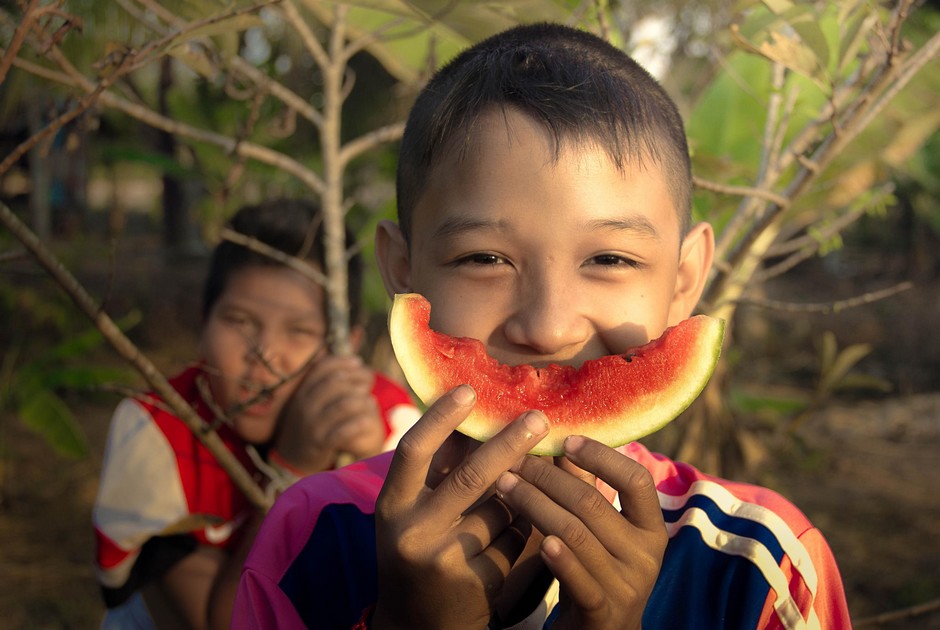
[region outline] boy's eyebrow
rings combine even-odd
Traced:
[[[659,240],[660,236],[656,228],[648,218],[641,215],[631,215],[623,217],[600,219],[588,222],[585,226],[586,231],[609,230],[630,232]],[[459,216],[455,217],[449,217],[434,230],[433,237],[439,239],[450,237],[468,231],[486,229],[499,231],[506,228],[506,222],[466,216]]]
[[[653,223],[646,217],[641,215],[632,215],[624,217],[601,219],[589,222],[586,226],[587,230],[608,230],[627,231],[636,233],[642,236],[647,236],[656,239],[660,239],[660,235]]]
[[[434,230],[433,237],[441,239],[453,236],[467,231],[484,229],[499,230],[505,228],[505,223],[501,221],[497,221],[465,216],[458,216],[456,217],[449,217],[444,221]]]

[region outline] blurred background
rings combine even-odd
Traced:
[[[514,23],[547,20],[574,24],[601,34],[636,57],[672,94],[686,118],[696,180],[695,215],[718,229],[718,261],[700,309],[730,322],[720,368],[700,400],[679,419],[646,440],[651,447],[724,476],[759,482],[790,496],[826,535],[839,562],[857,627],[939,628],[940,619],[940,336],[933,331],[940,309],[940,2],[706,0],[702,1],[532,0],[491,4],[460,0],[282,1],[24,0],[0,2],[0,588],[0,619],[13,628],[94,628],[103,610],[93,578],[91,512],[109,418],[121,395],[150,385],[101,319],[115,323],[131,345],[166,375],[193,360],[206,258],[227,218],[241,205],[283,195],[316,198],[330,217],[348,220],[369,263],[374,225],[393,216],[395,155],[407,107],[429,74],[465,46]],[[377,368],[399,375],[385,337],[387,298],[371,265],[365,282],[367,357]]]

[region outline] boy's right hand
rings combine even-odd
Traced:
[[[539,411],[526,413],[484,444],[467,447],[467,439],[454,431],[470,411],[476,399],[472,389],[461,385],[439,399],[400,441],[376,506],[379,597],[371,626],[377,628],[485,628],[491,617],[494,599],[499,594],[512,565],[524,549],[530,530],[528,523],[518,518],[493,494],[493,485],[501,473],[508,470],[542,439],[548,430],[547,420]]]

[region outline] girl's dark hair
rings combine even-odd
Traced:
[[[318,205],[310,201],[295,199],[277,199],[240,208],[227,224],[230,228],[243,235],[253,237],[261,242],[286,254],[300,258],[314,264],[321,270],[325,270],[322,214]],[[224,291],[231,276],[239,270],[247,266],[284,266],[280,262],[264,254],[224,239],[217,245],[212,254],[203,293],[203,322],[207,319],[215,303]],[[355,239],[347,225],[345,242],[348,253],[348,294],[351,322],[356,323],[359,319],[363,268],[362,260],[355,245]]]
[[[411,213],[443,151],[464,151],[471,143],[480,115],[496,108],[513,108],[542,123],[552,135],[556,157],[565,143],[593,143],[603,148],[617,167],[649,160],[661,167],[679,216],[682,235],[689,228],[691,207],[691,169],[683,121],[672,99],[652,76],[624,52],[588,32],[557,24],[534,24],[515,27],[488,38],[462,52],[437,73],[419,95],[411,111],[402,140],[397,175],[398,220],[404,236],[410,241]]]

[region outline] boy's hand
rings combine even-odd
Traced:
[[[556,466],[547,460],[527,457],[521,465],[500,477],[496,488],[502,499],[546,536],[541,545],[542,559],[561,585],[560,615],[552,628],[613,629],[640,628],[646,603],[658,576],[667,540],[667,535],[653,481],[645,468],[614,450],[588,438],[573,436],[565,441],[567,460]],[[584,471],[600,477],[619,492],[623,512],[618,512],[595,487]]]
[[[356,356],[335,356],[329,355],[316,362],[305,376],[292,397],[282,415],[274,448],[291,466],[309,474],[332,468],[339,452],[348,453],[358,459],[380,453],[386,436],[386,430],[376,401],[372,395],[374,373]]]
[[[379,596],[371,628],[483,628],[489,623],[494,599],[500,592],[508,572],[526,544],[530,530],[526,521],[517,518],[491,491],[495,480],[523,457],[548,432],[544,415],[536,412],[525,414],[484,444],[473,450],[465,437],[454,432],[476,401],[472,389],[462,385],[439,399],[400,441],[376,506]]]

